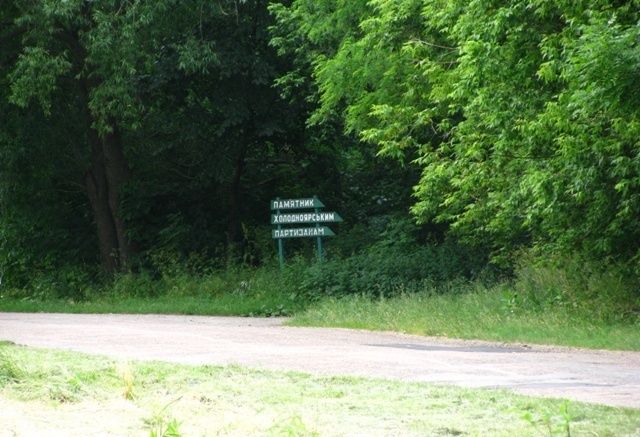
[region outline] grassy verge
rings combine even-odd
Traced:
[[[421,335],[457,338],[559,345],[614,350],[640,350],[640,322],[626,321],[614,322],[573,312],[562,306],[544,308],[537,310],[527,307],[522,308],[513,304],[512,295],[499,287],[487,288],[477,286],[459,291],[440,294],[429,292],[408,294],[383,299],[366,296],[346,296],[338,298],[326,298],[310,304],[290,293],[271,290],[267,292],[256,291],[192,295],[163,295],[155,297],[134,297],[102,296],[86,301],[0,298],[0,311],[33,312],[165,314],[245,316],[275,316],[294,315],[289,324],[293,326],[313,326],[395,331]]]
[[[28,289],[0,290],[0,311],[94,313],[145,313],[252,316],[294,316],[291,325],[324,326],[400,331],[414,334],[500,341],[551,344],[592,348],[640,350],[640,300],[638,278],[612,269],[599,270],[573,260],[560,265],[538,265],[534,262],[524,263],[509,282],[499,283],[494,279],[487,285],[458,277],[437,279],[421,270],[424,264],[434,258],[430,252],[413,258],[395,254],[396,260],[369,255],[311,265],[299,260],[292,263],[282,272],[274,266],[194,272],[179,266],[167,268],[155,276],[148,273],[124,274],[102,283],[93,283],[78,273],[60,273],[59,277],[40,276]],[[433,271],[446,267],[445,260],[433,265]],[[403,273],[395,276],[399,264]],[[384,258],[388,264],[375,264]],[[443,254],[435,259],[447,259]]]
[[[282,273],[273,268],[256,269],[232,269],[201,274],[193,274],[183,270],[171,271],[155,279],[146,274],[123,274],[103,284],[97,284],[87,280],[77,281],[60,281],[46,278],[26,290],[0,290],[0,311],[32,312],[105,313],[225,315],[248,316],[278,316],[289,315],[305,307],[305,301],[297,297],[291,277],[298,275],[295,267]]]
[[[294,316],[288,323],[294,326],[314,326],[396,331],[421,335],[459,338],[560,345],[591,348],[619,350],[640,350],[640,322],[613,323],[596,318],[586,318],[563,307],[547,308],[537,311],[527,308],[523,309],[513,306],[510,294],[499,288],[486,289],[482,287],[477,287],[472,291],[460,294],[449,294],[437,295],[426,293],[411,294],[385,299],[376,299],[360,296],[326,299]]]
[[[154,298],[144,297],[124,297],[120,298],[113,296],[99,297],[92,300],[76,302],[71,300],[54,299],[50,300],[16,299],[0,299],[0,311],[11,312],[43,312],[66,313],[85,313],[160,314],[210,315],[229,316],[282,316],[291,314],[304,306],[287,295],[272,295],[268,294],[252,295],[227,294],[215,296],[159,296]]]
[[[340,377],[336,378],[316,377],[298,373],[255,371],[236,367],[188,366],[159,363],[118,362],[102,357],[19,347],[0,342],[0,404],[3,420],[2,429],[12,435],[64,432],[68,435],[112,434],[121,435],[352,435],[365,433],[369,435],[590,435],[607,436],[634,435],[640,432],[640,410],[614,408],[557,400],[532,398],[494,390],[475,390],[423,384]]]

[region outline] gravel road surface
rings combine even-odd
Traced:
[[[530,395],[568,398],[586,402],[640,408],[640,352],[617,352],[441,339],[397,334],[341,329],[284,327],[283,319],[152,315],[100,315],[0,313],[0,339],[30,346],[71,350],[128,359],[157,360],[193,364],[236,364],[253,368],[292,370],[325,375],[351,375],[459,385],[466,387],[503,388]]]

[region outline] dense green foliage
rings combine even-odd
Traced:
[[[274,41],[283,53],[295,53],[310,70],[318,88],[319,104],[310,121],[323,124],[335,118],[343,120],[346,130],[377,146],[380,154],[402,158],[408,151],[419,154],[415,161],[422,169],[422,178],[415,188],[417,201],[412,210],[421,222],[447,223],[455,233],[471,243],[490,247],[495,260],[504,261],[513,248],[524,245],[568,252],[578,251],[593,259],[609,259],[638,264],[640,233],[640,149],[638,141],[640,98],[636,84],[640,70],[639,2],[570,2],[515,0],[506,2],[441,0],[353,1],[346,2],[298,0],[289,7],[271,6],[278,19],[280,34]],[[291,73],[280,80],[292,86],[298,82]]]
[[[287,279],[286,289],[303,298],[351,293],[382,295],[418,290],[436,282],[503,277],[514,272],[523,253],[531,267],[543,259],[562,260],[558,273],[580,296],[607,295],[608,287],[595,285],[566,265],[594,265],[594,276],[612,274],[623,283],[626,311],[633,318],[637,311],[640,269],[640,114],[640,2],[580,2],[536,0],[484,1],[436,0],[221,0],[90,1],[6,0],[0,10],[0,285],[14,295],[83,299],[133,280],[131,293],[166,297],[171,281],[166,265],[180,265],[175,278],[203,277],[237,264],[271,266],[275,252],[268,222],[270,198],[317,195],[346,219],[327,246],[329,262],[313,265],[311,241],[287,242],[288,257],[300,256],[300,274]],[[558,296],[552,285],[545,293]]]

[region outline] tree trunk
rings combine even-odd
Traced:
[[[91,150],[90,168],[85,172],[85,186],[96,225],[101,263],[106,272],[113,272],[130,268],[132,246],[126,237],[125,226],[120,213],[120,193],[124,185],[130,178],[130,170],[123,152],[122,142],[115,121],[110,121],[111,131],[101,136],[94,126],[95,119],[91,111],[89,103],[91,92],[99,83],[99,79],[85,74],[87,53],[80,40],[77,28],[61,33],[62,40],[67,43],[74,61],[74,73],[79,79],[77,83],[80,97],[84,112],[84,122]],[[83,12],[84,17],[89,17],[89,5],[85,4]]]
[[[253,87],[252,88],[254,73],[252,64],[248,64],[247,77],[244,83],[244,100],[250,115],[244,124],[244,130],[241,141],[241,145],[236,159],[234,173],[231,181],[229,185],[229,212],[227,230],[226,234],[227,238],[227,260],[232,262],[241,259],[245,254],[245,236],[243,235],[241,222],[242,180],[246,167],[246,155],[250,153],[250,149],[256,140],[256,120],[254,107],[255,95]],[[257,7],[253,8],[252,26],[250,40],[255,50],[257,50],[257,32],[258,26]]]
[[[87,192],[96,226],[101,263],[104,269],[109,272],[113,272],[119,269],[118,250],[118,237],[109,202],[109,193],[102,147],[102,142],[98,135],[94,130],[90,128],[89,134],[91,145],[91,162],[90,167],[85,175],[85,183]]]
[[[241,191],[241,179],[244,173],[245,165],[246,146],[243,146],[239,152],[236,162],[234,174],[229,187],[229,213],[227,229],[227,257],[230,262],[239,260],[243,254],[243,238],[240,219]]]
[[[124,155],[121,139],[116,127],[114,126],[112,132],[105,135],[103,139],[103,150],[108,189],[108,201],[110,210],[112,215],[117,237],[119,262],[120,269],[126,269],[130,267],[132,252],[132,246],[126,234],[124,222],[121,217],[121,192],[124,186],[130,180],[130,171]]]
[[[95,129],[89,126],[88,130],[89,140],[91,144],[91,164],[85,175],[85,185],[96,225],[101,263],[106,272],[114,272],[120,270],[125,270],[130,267],[132,252],[132,246],[126,235],[125,225],[120,214],[120,193],[124,185],[130,179],[130,171],[124,155],[120,138],[115,126],[112,131],[101,137]]]

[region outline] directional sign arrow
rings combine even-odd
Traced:
[[[302,209],[309,208],[321,208],[325,206],[318,198],[301,198],[299,199],[281,199],[271,200],[270,204],[271,206],[271,210]]]
[[[272,230],[272,239],[291,238],[318,237],[324,237],[335,236],[334,232],[328,227],[324,226],[320,227],[298,228],[278,229]]]
[[[308,213],[296,213],[274,214],[271,215],[271,224],[283,224],[306,223],[338,222],[342,222],[343,220],[337,212],[310,212]]]

